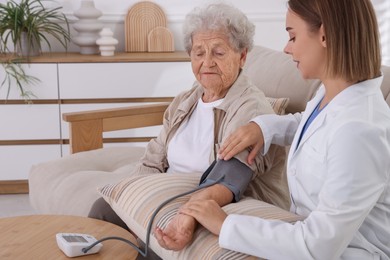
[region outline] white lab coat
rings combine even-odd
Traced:
[[[220,246],[226,248],[269,259],[385,259],[390,259],[390,188],[389,184],[390,166],[390,110],[383,97],[379,87],[384,78],[380,77],[350,86],[335,97],[321,112],[308,128],[297,148],[297,140],[304,124],[315,107],[324,95],[324,86],[320,88],[316,96],[307,105],[306,111],[302,114],[279,116],[271,115],[261,116],[253,120],[263,128],[266,143],[265,152],[271,143],[283,145],[291,145],[287,168],[287,175],[292,202],[291,211],[297,214],[307,216],[305,220],[293,224],[240,215],[229,215],[223,224],[219,239]]]

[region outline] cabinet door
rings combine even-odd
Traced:
[[[26,104],[24,105],[0,105],[0,117],[1,121],[0,134],[0,140],[9,140],[52,139],[60,139],[60,132],[59,105],[33,105]]]
[[[32,96],[32,99],[58,99],[57,71],[57,64],[23,64],[22,66],[26,74],[30,76],[36,77],[39,81],[32,85],[24,85],[25,90],[32,93],[35,97]],[[9,99],[24,99],[20,96],[20,92],[16,85],[13,82],[10,90]],[[0,99],[6,99],[6,97],[8,88],[7,84],[0,89]],[[4,80],[2,68],[0,65],[0,82]]]
[[[1,167],[0,174],[0,180],[21,180],[28,179],[28,174],[31,167],[34,164],[58,158],[61,156],[60,134],[60,113],[58,104],[34,104],[34,100],[50,99],[58,103],[57,64],[24,64],[23,67],[27,75],[33,76],[39,79],[38,83],[34,85],[26,86],[26,90],[31,92],[36,96],[32,98],[33,104],[8,104],[3,102],[0,106],[0,163]],[[18,100],[22,99],[16,85],[13,83],[10,94],[8,98]],[[7,86],[0,89],[0,99],[6,99]]]
[[[140,62],[138,63],[103,63],[59,64],[59,77],[60,95],[61,99],[113,98],[134,97],[171,97],[176,95],[180,92],[191,88],[194,81],[194,76],[189,62]]]
[[[27,179],[29,170],[33,164],[59,158],[61,157],[60,133],[59,110],[59,105],[0,105],[0,112],[1,123],[0,132],[0,163],[1,167],[0,174],[0,180],[14,180]],[[6,145],[9,141],[10,145]],[[49,145],[46,143],[53,143]]]
[[[28,179],[28,175],[32,166],[32,165],[51,160],[57,159],[61,157],[61,148],[59,144],[57,145],[22,145],[4,146],[0,146],[0,163],[1,167],[0,172],[0,181],[5,180],[24,180]]]

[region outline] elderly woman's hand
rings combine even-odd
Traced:
[[[193,217],[203,226],[215,235],[219,235],[223,223],[227,216],[227,215],[221,208],[214,200],[195,200],[187,203],[181,208],[179,212]]]
[[[181,214],[177,214],[171,221],[165,229],[163,230],[157,227],[154,232],[156,238],[161,247],[165,248],[165,249],[177,251],[182,249],[191,242],[196,226],[196,220],[192,216]]]
[[[249,164],[253,163],[254,159],[264,144],[264,139],[262,131],[260,127],[254,122],[251,122],[239,128],[226,139],[222,145],[219,151],[219,159],[229,160],[235,155],[247,148],[252,148],[248,156],[247,160]]]

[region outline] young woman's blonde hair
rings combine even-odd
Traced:
[[[342,77],[351,82],[361,81],[378,77],[381,73],[381,54],[378,24],[374,9],[370,0],[289,0],[288,5],[289,9],[298,15],[308,24],[311,31],[316,32],[323,25],[327,49],[327,72],[329,76],[336,77]]]

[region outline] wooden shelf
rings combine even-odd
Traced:
[[[55,52],[53,53],[43,53],[42,55],[34,57],[30,57],[28,61],[30,63],[92,63],[125,62],[189,62],[190,58],[186,51],[177,51],[175,52],[153,52],[155,53],[147,52],[140,52],[124,53],[126,52],[117,53],[116,52],[114,56],[104,57],[97,54],[91,55],[84,55],[79,53],[75,53],[71,52],[67,53],[62,52],[60,53]],[[4,56],[2,58],[0,55],[0,60],[2,60]],[[6,56],[4,57],[8,58],[11,56]],[[23,62],[28,62],[26,61],[20,61]]]

